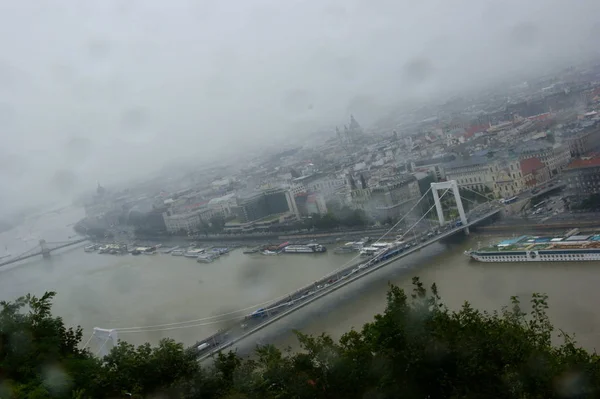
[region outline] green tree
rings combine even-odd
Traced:
[[[435,283],[428,292],[418,278],[414,278],[410,296],[395,285],[390,287],[384,312],[358,330],[349,331],[336,341],[327,335],[309,336],[296,332],[302,348],[297,353],[285,352],[271,346],[258,347],[253,359],[242,359],[233,352],[217,354],[211,367],[200,368],[195,349],[187,349],[171,340],[162,340],[157,347],[146,344],[138,347],[122,342],[101,362],[79,347],[82,329],[66,329],[60,318],[52,317],[50,309],[51,292],[40,298],[28,296],[11,303],[3,302],[0,317],[0,398],[115,398],[119,397],[204,398],[307,398],[574,398],[597,397],[600,390],[600,356],[580,349],[569,335],[556,333],[547,316],[548,301],[546,295],[534,294],[531,299],[529,315],[524,312],[517,297],[511,298],[511,304],[498,312],[481,312],[466,302],[459,311],[451,311],[443,305]],[[553,345],[551,340],[557,336],[562,337],[562,344]]]
[[[216,215],[210,218],[209,222],[209,226],[208,230],[213,233],[218,233],[223,231],[225,224],[225,219],[221,216]]]
[[[170,339],[164,339],[159,342],[158,346],[154,347],[147,343],[137,347],[122,341],[104,358],[103,368],[95,383],[98,388],[108,397],[117,397],[125,393],[130,394],[134,397],[146,397],[151,394],[157,395],[161,394],[166,395],[174,386],[183,381],[193,378],[200,370],[197,360],[197,355],[193,349],[185,349],[181,343],[177,343]]]
[[[340,224],[340,222],[336,216],[332,213],[329,212],[324,215],[313,215],[313,219],[314,227],[321,229],[330,229],[338,227]]]
[[[434,284],[429,295],[420,281],[415,279],[413,293],[410,298],[398,287],[391,286],[385,312],[363,327],[361,331],[349,331],[336,343],[329,336],[310,337],[298,333],[302,348],[302,352],[282,358],[275,349],[265,350],[270,356],[260,356],[254,370],[260,370],[261,397],[324,397],[357,398],[372,397],[391,398],[404,397],[459,398],[522,398],[526,397],[547,398],[593,396],[600,386],[600,359],[594,354],[589,354],[576,346],[570,337],[563,335],[564,343],[557,347],[551,345],[553,328],[546,315],[547,299],[544,295],[534,294],[531,300],[532,313],[528,316],[522,311],[518,298],[513,298],[511,307],[495,313],[480,312],[467,303],[457,313],[444,308]],[[573,383],[569,378],[574,372],[579,383]]]
[[[48,292],[40,297],[29,295],[19,298],[13,302],[0,302],[0,397],[29,398],[70,398],[74,389],[82,387],[84,392],[93,393],[86,388],[93,386],[93,381],[100,368],[100,362],[87,351],[79,348],[82,336],[82,328],[67,328],[60,317],[53,317],[51,313],[51,300],[55,296],[55,292]]]
[[[360,209],[352,209],[346,206],[341,209],[338,216],[339,218],[339,224],[349,227],[355,227],[364,226],[368,224],[368,219],[366,214],[364,210]]]

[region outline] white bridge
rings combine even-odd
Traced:
[[[431,183],[431,189],[433,196],[440,226],[445,226],[445,220],[442,206],[438,192],[440,190],[452,190],[453,195],[456,203],[459,214],[460,219],[463,225],[467,226],[468,222],[465,213],[460,194],[457,182],[454,180],[449,180],[451,181],[436,183]],[[469,230],[466,226],[464,230],[466,234],[469,234]]]

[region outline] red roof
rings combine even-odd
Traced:
[[[487,131],[486,130],[490,127],[486,125],[476,125],[468,128],[464,134],[465,138],[469,138],[473,136],[476,133]]]
[[[542,121],[551,118],[551,114],[548,112],[546,113],[544,113],[528,117],[527,119],[531,120],[532,121]]]
[[[209,201],[205,201],[201,202],[185,206],[184,208],[188,210],[192,210],[200,207],[204,205],[208,204]]]
[[[593,157],[588,157],[576,159],[571,162],[567,167],[569,169],[574,169],[592,167],[596,167],[600,166],[600,156],[597,155]]]
[[[525,159],[520,161],[521,171],[524,176],[534,172],[543,168],[544,168],[544,165],[540,159],[533,157],[535,158],[531,158]]]

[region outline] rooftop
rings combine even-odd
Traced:
[[[526,141],[528,142],[519,143],[519,145],[515,147],[514,151],[521,154],[524,153],[531,153],[550,150],[554,147],[549,143],[541,141],[531,141]]]
[[[592,157],[584,157],[573,160],[567,167],[567,169],[576,169],[594,167],[600,167],[600,155],[596,155]]]
[[[235,193],[231,193],[224,196],[219,197],[211,199],[208,203],[208,205],[212,205],[229,201],[230,199],[235,198]]]
[[[466,159],[459,160],[452,162],[447,165],[446,169],[456,169],[466,167],[478,166],[488,164],[490,161],[490,159],[484,156],[473,156]]]
[[[520,161],[521,170],[523,174],[523,175],[527,175],[536,171],[544,168],[545,166],[541,161],[539,158],[531,158],[525,159]]]
[[[503,241],[494,245],[479,249],[484,252],[502,252],[519,251],[542,250],[580,249],[593,248],[600,248],[600,235],[581,235],[567,238],[550,236],[546,237],[528,236],[523,236]]]

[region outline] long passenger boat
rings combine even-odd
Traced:
[[[491,246],[474,250],[465,251],[465,254],[469,256],[474,260],[482,262],[557,262],[580,261],[600,261],[600,235],[575,235],[567,237],[556,237],[522,236],[516,238],[505,240]]]

